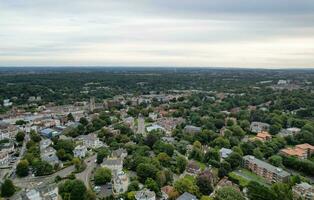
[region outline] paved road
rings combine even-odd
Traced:
[[[14,184],[19,187],[24,188],[32,188],[35,186],[42,184],[49,184],[54,182],[55,181],[55,177],[59,176],[61,177],[65,177],[69,175],[73,172],[75,171],[75,167],[72,165],[70,166],[65,168],[51,175],[39,177],[33,177],[17,178],[13,179]],[[92,171],[96,165],[95,160],[97,155],[93,155],[93,156],[86,158],[85,161],[87,165],[86,169],[82,172],[78,174],[76,174],[76,177],[84,182],[87,187],[89,187],[89,180]]]
[[[87,188],[91,188],[90,187],[89,181],[93,170],[96,166],[97,165],[95,161],[96,159],[96,155],[95,155],[91,157],[90,157],[85,160],[86,165],[87,165],[85,170],[83,172],[76,174],[76,178],[82,180],[86,186]]]
[[[44,183],[47,184],[54,182],[56,176],[64,177],[70,175],[75,169],[73,165],[68,167],[67,167],[51,175],[38,177],[33,177],[17,178],[13,180],[14,184],[19,187],[24,188],[31,188],[36,185]]]
[[[15,178],[16,174],[15,175],[16,169],[16,168],[19,162],[23,157],[26,151],[26,145],[27,143],[30,139],[30,137],[28,133],[26,133],[25,136],[22,146],[20,150],[19,156],[16,159],[9,172],[8,173],[11,178]]]

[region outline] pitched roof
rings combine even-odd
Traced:
[[[268,163],[258,159],[251,155],[247,155],[243,157],[243,159],[250,162],[255,164],[260,167],[264,168],[271,172],[276,174],[281,177],[285,177],[290,175],[291,174],[285,171],[280,168],[274,166]]]
[[[187,192],[184,193],[180,196],[176,199],[178,200],[198,200],[197,197]]]

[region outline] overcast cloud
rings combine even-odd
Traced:
[[[314,67],[314,0],[308,0],[87,0],[0,0],[0,66],[149,66],[167,66],[240,67]]]

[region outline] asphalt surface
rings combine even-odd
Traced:
[[[85,160],[86,165],[87,165],[85,170],[83,172],[76,174],[76,178],[83,181],[87,188],[91,188],[90,187],[89,181],[93,170],[96,166],[98,164],[95,162],[96,158],[96,155],[95,155],[93,156],[92,156],[86,159]]]

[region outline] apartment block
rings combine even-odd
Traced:
[[[243,167],[250,170],[251,171],[256,174],[265,178],[265,179],[271,183],[278,182],[284,182],[288,181],[290,174],[282,169],[269,164],[269,163],[263,161],[258,159],[253,156],[249,155],[247,155],[243,157]]]

